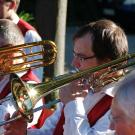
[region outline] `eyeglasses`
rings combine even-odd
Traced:
[[[81,62],[82,62],[88,59],[92,59],[96,57],[95,55],[87,57],[84,56],[80,54],[78,54],[74,52],[73,53],[74,57],[78,58]]]

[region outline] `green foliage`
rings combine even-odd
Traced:
[[[35,21],[33,14],[29,13],[27,13],[24,11],[23,11],[19,13],[19,17],[29,23],[33,25],[34,25],[34,21]]]

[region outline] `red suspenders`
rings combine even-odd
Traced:
[[[97,122],[97,120],[101,118],[110,108],[112,100],[112,97],[107,95],[105,95],[94,107],[88,114],[87,116],[91,127]],[[61,116],[58,122],[54,131],[54,134],[52,135],[63,135],[63,126],[65,121],[64,114],[64,110],[63,108],[61,115]]]

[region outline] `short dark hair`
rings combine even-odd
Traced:
[[[128,52],[128,45],[127,38],[124,31],[123,30],[120,26],[116,25],[113,21],[105,19],[101,20],[100,20],[93,22],[92,22],[80,28],[75,34],[73,38],[73,42],[74,41],[78,38],[80,38],[89,33],[92,37],[93,41],[92,49],[95,54],[96,58],[100,60],[108,58],[111,60],[117,59],[118,58],[122,56],[127,54]]]
[[[22,33],[16,24],[11,21],[7,19],[0,19],[0,44],[4,46],[4,45],[9,44],[16,45],[23,44],[24,42],[24,38]]]

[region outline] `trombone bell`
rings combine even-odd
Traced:
[[[28,93],[29,89],[28,87],[27,89],[27,84],[26,86],[22,80],[21,82],[21,80],[17,75],[13,73],[14,74],[11,74],[12,81],[11,84],[12,96],[13,94],[14,101],[16,101],[17,107],[20,113],[25,117],[28,122],[31,122],[33,119],[33,107],[34,107],[30,97]]]

